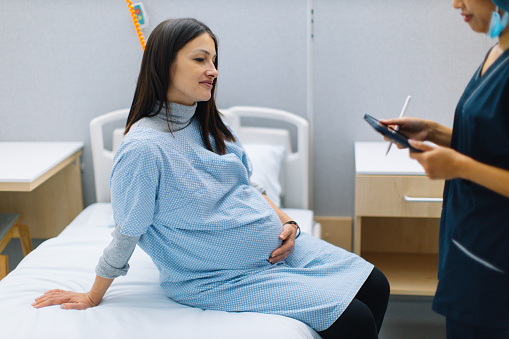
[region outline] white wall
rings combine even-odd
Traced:
[[[314,204],[317,215],[352,216],[354,188],[353,142],[357,140],[380,140],[361,119],[365,112],[380,117],[389,117],[398,114],[407,95],[413,96],[408,113],[450,124],[455,105],[464,87],[492,42],[481,36],[473,34],[447,1],[439,0],[418,1],[398,0],[314,0],[314,137]],[[86,206],[95,201],[88,123],[94,117],[113,110],[130,106],[142,54],[125,2],[94,0],[83,2],[52,0],[44,2],[19,0],[2,3],[3,11],[0,59],[2,63],[0,78],[0,115],[2,119],[0,140],[80,140],[85,141],[83,183]],[[308,0],[253,0],[225,1],[195,0],[189,1],[151,0],[145,2],[150,14],[151,27],[169,17],[195,17],[209,25],[219,39],[219,77],[217,100],[220,107],[236,105],[256,105],[284,109],[306,117],[306,21]]]

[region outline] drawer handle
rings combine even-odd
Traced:
[[[404,199],[405,201],[410,202],[437,202],[441,203],[443,202],[443,198],[434,198],[416,197],[410,197],[406,195],[405,194]]]

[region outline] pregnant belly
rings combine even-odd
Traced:
[[[203,263],[203,268],[207,270],[238,269],[248,269],[267,265],[271,253],[276,249],[282,245],[279,236],[282,230],[282,226],[276,215],[277,221],[272,218],[267,218],[256,223],[215,231],[188,231],[193,233],[188,235],[195,240],[190,243],[195,243],[184,250],[191,256],[192,261]]]

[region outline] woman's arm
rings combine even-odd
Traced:
[[[509,198],[509,171],[492,166],[481,163],[470,158],[468,158],[469,164],[462,170],[461,177],[476,183]]]
[[[79,293],[61,290],[52,290],[47,292],[42,296],[36,298],[32,306],[36,308],[40,308],[53,305],[59,305],[60,303],[62,309],[70,309],[83,310],[92,307],[97,306],[112,283],[114,279],[110,279],[97,276],[92,288],[89,292],[83,293]]]
[[[112,233],[112,240],[109,245],[105,248],[96,268],[96,278],[92,288],[89,292],[83,293],[79,293],[57,289],[46,292],[43,296],[36,298],[35,303],[31,304],[36,308],[60,304],[63,309],[84,309],[98,305],[109,287],[115,278],[126,274],[129,269],[128,262],[135,248],[140,236],[126,236],[120,232],[120,227],[117,225]]]
[[[423,150],[423,153],[410,152],[410,157],[417,160],[423,167],[427,175],[432,179],[449,179],[460,178],[468,180],[485,187],[504,196],[509,197],[509,171],[485,164],[479,162],[452,149],[443,147],[432,147],[421,142],[412,140],[410,142],[413,147]]]
[[[446,147],[450,147],[451,143],[452,135],[452,129],[445,126],[439,124],[433,121],[426,121],[427,125],[428,135],[428,140],[438,145]]]
[[[287,214],[286,214],[278,207],[264,194],[263,195],[269,204],[276,212],[282,224],[292,220]]]
[[[292,252],[297,234],[297,230],[296,226],[289,224],[284,225],[287,222],[293,220],[287,215],[278,207],[264,194],[263,195],[269,204],[276,212],[283,225],[283,229],[279,237],[283,242],[281,246],[273,252],[271,254],[268,260],[272,264],[283,260]]]

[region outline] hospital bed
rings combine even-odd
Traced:
[[[158,271],[148,256],[137,247],[130,261],[131,268],[127,276],[117,278],[109,289],[99,306],[82,311],[61,310],[58,305],[35,310],[31,305],[36,297],[51,289],[60,289],[84,292],[90,288],[95,277],[94,269],[104,247],[109,244],[114,224],[110,200],[109,179],[114,153],[121,141],[129,109],[122,109],[97,117],[91,121],[90,126],[97,203],[90,205],[73,220],[60,235],[46,241],[24,258],[17,268],[0,282],[0,338],[190,338],[246,338],[250,339],[291,338],[319,338],[318,334],[302,322],[281,316],[247,312],[237,313],[198,309],[179,304],[166,297],[158,282]],[[238,106],[222,110],[224,117],[244,145],[253,163],[253,181],[266,189],[269,197],[282,207],[284,211],[299,223],[302,230],[320,238],[320,225],[314,222],[313,213],[309,208],[309,150],[307,121],[288,112],[266,108]]]

